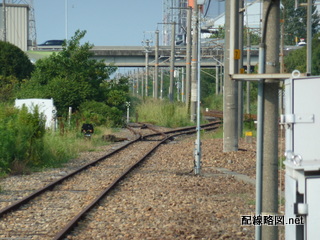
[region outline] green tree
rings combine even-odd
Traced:
[[[129,92],[128,78],[124,77],[121,78],[116,80],[114,80],[108,81],[101,85],[105,90],[104,93],[104,97],[106,104],[107,104],[112,107],[117,107],[122,110],[126,110],[125,103],[127,100],[128,102],[128,90]]]
[[[85,36],[86,31],[80,31],[78,30],[72,38],[67,42],[62,51],[53,54],[49,57],[37,61],[35,70],[32,75],[31,80],[24,85],[18,95],[20,97],[53,98],[59,114],[60,115],[67,113],[69,107],[72,107],[74,111],[78,109],[81,104],[86,101],[105,101],[103,90],[100,86],[116,69],[116,67],[110,66],[106,66],[103,60],[99,61],[89,58],[93,55],[90,51],[93,45],[86,43],[82,45],[80,43],[81,39]]]
[[[284,59],[285,67],[287,72],[291,72],[294,70],[298,70],[301,72],[306,72],[306,49],[307,48],[303,47],[296,50],[291,51]],[[314,37],[312,41],[312,65],[311,74],[314,75],[319,75],[320,73],[320,46],[319,41],[320,33],[319,33],[314,36]]]
[[[31,74],[34,69],[34,65],[30,61],[28,57],[21,49],[10,43],[2,41],[0,41],[0,101],[4,102],[12,100],[14,97],[14,91],[24,79],[30,78]]]
[[[259,44],[261,40],[259,34],[253,29],[249,29],[251,28],[244,27],[243,32],[243,42],[246,47],[247,43],[247,34],[249,30],[250,38],[250,44],[253,45],[259,45]],[[225,27],[219,26],[217,31],[215,31],[217,32],[213,34],[209,37],[211,38],[224,39],[225,35]]]
[[[0,101],[3,102],[7,102],[14,99],[14,90],[18,87],[19,83],[19,82],[16,77],[12,76],[4,76],[0,75]]]
[[[28,79],[30,77],[34,67],[28,57],[21,49],[14,45],[10,43],[2,41],[0,41],[0,75],[4,76],[5,77],[12,77],[12,76],[16,78],[20,81],[24,79]]]
[[[283,7],[281,13],[284,20],[284,33],[285,31],[284,40],[285,45],[295,45],[296,38],[298,38],[298,42],[302,38],[306,39],[307,35],[306,33],[307,27],[307,7],[300,6],[295,10],[295,0],[282,0]],[[314,34],[319,31],[319,26],[320,16],[317,10],[315,5],[313,3],[312,12],[313,12],[312,17],[312,33]],[[315,0],[311,1],[315,4]]]

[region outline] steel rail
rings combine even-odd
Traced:
[[[45,191],[50,190],[57,185],[61,183],[65,180],[86,169],[97,164],[99,162],[107,158],[124,149],[130,145],[140,140],[141,140],[141,136],[140,136],[134,140],[130,141],[124,145],[117,149],[100,158],[81,167],[68,174],[49,184],[27,196],[8,206],[0,210],[0,217],[9,212],[14,210],[18,208],[22,205],[26,203],[45,192]]]
[[[172,136],[166,137],[159,142],[158,146],[172,137],[184,134],[194,133],[196,131],[194,125],[193,127],[189,127],[173,130],[162,132],[158,132],[154,134],[149,134],[144,136],[140,136],[133,140],[127,143],[102,157],[87,164],[81,167],[49,184],[27,196],[0,210],[0,217],[7,213],[11,212],[30,201],[36,197],[60,184],[65,180],[90,167],[95,165],[101,161],[111,156],[124,149],[130,145],[138,141],[143,141],[144,138],[156,136],[173,133],[178,132],[183,132]],[[204,130],[209,130],[216,129],[220,122],[213,122],[208,124],[202,125]],[[119,182],[122,178],[115,181]],[[152,130],[154,128],[149,128]]]
[[[103,198],[124,178],[135,168],[142,162],[152,153],[164,142],[168,140],[168,136],[167,138],[162,139],[157,145],[148,152],[139,160],[135,163],[133,164],[124,171],[121,176],[120,176],[113,182],[97,197],[84,209],[67,224],[53,239],[56,240],[63,239],[64,236],[73,229],[73,228],[84,215],[89,211]]]
[[[165,134],[169,134],[177,132],[181,132],[190,130],[194,129],[194,133],[196,131],[195,129],[196,127],[194,126],[190,126],[192,127],[187,127],[175,129],[174,130],[164,131],[163,133]],[[205,129],[207,128],[214,127],[213,129],[217,128],[221,123],[221,121],[215,121],[210,123],[201,125],[201,129]],[[151,137],[159,135],[160,134],[156,133],[154,134],[150,134],[142,137],[142,140],[148,137]],[[192,135],[192,130],[191,133]]]
[[[64,238],[67,234],[71,232],[71,231],[79,221],[79,220],[83,218],[85,214],[89,211],[103,198],[123,179],[134,169],[146,159],[150,155],[162,144],[164,143],[171,138],[174,137],[181,135],[194,133],[197,131],[194,126],[193,128],[188,127],[183,129],[178,129],[177,133],[171,136],[168,136],[159,141],[159,143],[145,154],[142,158],[135,163],[131,165],[128,169],[123,172],[121,176],[120,176],[112,183],[96,198],[84,209],[76,216],[54,237],[53,240],[60,240]],[[202,129],[207,130],[213,130],[218,128],[219,126],[219,122],[215,122],[217,123],[207,125]],[[166,133],[170,132],[171,133],[175,131],[168,131],[164,133]]]

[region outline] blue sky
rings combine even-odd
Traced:
[[[157,24],[162,22],[162,0],[71,0],[39,0],[34,2],[37,36],[37,40],[38,44],[51,39],[66,39],[66,21],[68,28],[68,38],[74,35],[74,32],[78,29],[88,31],[83,41],[89,42],[97,46],[139,46],[146,35],[147,37],[158,28],[163,28]],[[66,2],[68,3],[68,13],[66,16]]]

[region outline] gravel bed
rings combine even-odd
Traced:
[[[104,161],[82,172],[71,178],[64,181],[63,184],[57,186],[52,191],[46,192],[23,206],[22,209],[25,211],[17,211],[6,214],[0,219],[0,238],[18,238],[41,239],[52,239],[59,230],[95,198],[117,178],[125,170],[143,156],[143,154],[151,149],[156,143],[152,142],[139,142],[130,146],[116,155],[111,156]]]
[[[122,182],[119,188],[109,197],[101,202],[97,208],[91,212],[73,233],[69,235],[67,239],[90,239],[93,235],[99,239],[254,239],[254,227],[241,226],[241,215],[254,215],[255,208],[254,203],[254,185],[236,180],[232,175],[222,174],[214,168],[220,164],[219,157],[223,156],[225,161],[241,159],[246,159],[247,164],[255,160],[254,149],[251,145],[243,144],[249,150],[236,153],[221,154],[222,145],[221,140],[204,140],[202,147],[202,176],[193,176],[193,159],[194,139],[189,138],[182,141],[178,140],[160,147],[158,151],[138,169]]]
[[[240,152],[222,153],[223,144],[221,139],[202,139],[202,163],[201,176],[193,176],[193,154],[195,136],[187,138],[183,137],[160,147],[156,153],[129,176],[120,183],[120,187],[113,191],[111,196],[100,202],[99,206],[92,211],[67,239],[254,239],[254,226],[241,226],[241,215],[254,215],[255,209],[254,201],[255,197],[255,190],[254,185],[237,179],[231,174],[224,174],[216,169],[223,168],[247,175],[253,179],[255,175],[255,143],[249,144],[241,140],[239,144]],[[72,161],[63,168],[59,169],[54,169],[25,176],[13,176],[1,180],[0,185],[2,189],[0,193],[0,209],[35,190],[64,175],[78,167],[101,156],[125,143],[116,143],[112,145],[105,146],[94,152],[83,153],[79,158]],[[114,134],[120,137],[128,135],[128,131]],[[40,229],[38,235],[31,239],[41,239],[43,233]],[[87,194],[84,190],[81,195],[89,201]],[[0,228],[5,229],[6,222],[1,222]],[[47,207],[59,209],[57,205]],[[72,190],[81,192],[82,188]],[[68,191],[71,196],[76,192]],[[4,237],[0,232],[0,238]],[[132,133],[129,138],[133,138]]]

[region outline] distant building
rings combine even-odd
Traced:
[[[245,12],[244,19],[244,26],[247,26],[252,29],[259,29],[261,28],[261,24],[262,12],[263,5],[260,0],[255,0],[250,2],[249,2],[244,6],[246,10]],[[225,22],[225,12],[224,12],[212,20],[214,21],[214,23],[213,27],[216,28],[220,26],[224,26]]]
[[[29,6],[24,4],[5,4],[3,8],[3,4],[0,4],[0,40],[9,42],[15,45],[25,52],[31,44],[28,38],[29,34]]]

